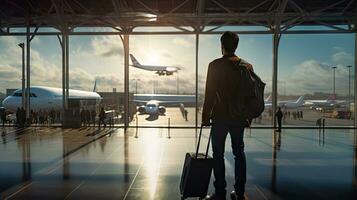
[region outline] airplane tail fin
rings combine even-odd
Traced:
[[[94,87],[93,88],[93,92],[97,92],[97,80],[95,80]]]
[[[297,99],[296,104],[300,106],[302,106],[304,103],[304,97],[305,99],[304,95],[302,96],[301,96]]]
[[[130,57],[133,65],[136,66],[140,66],[141,65],[137,60],[131,53],[130,56]]]

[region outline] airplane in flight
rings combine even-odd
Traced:
[[[304,96],[300,96],[296,101],[278,101],[277,103],[278,107],[284,108],[287,109],[294,109],[300,107],[304,105],[304,98],[305,98]],[[271,109],[272,107],[272,103],[270,102],[265,102],[265,108],[267,109]]]
[[[160,76],[167,75],[167,76],[174,75],[172,74],[179,71],[177,70],[181,70],[180,67],[176,66],[164,66],[148,65],[144,65],[140,64],[134,56],[135,55],[130,54],[131,62],[132,60],[132,64],[131,66],[141,69],[149,71],[153,71]]]
[[[133,102],[144,105],[142,105],[138,107],[138,112],[141,114],[149,114],[150,116],[159,115],[164,115],[166,111],[166,109],[165,105],[178,105],[181,109],[182,111],[184,108],[184,104],[188,105],[189,104],[195,104],[196,100],[196,99],[195,95],[178,95],[156,94],[134,94],[134,98]]]
[[[62,92],[62,88],[49,87],[41,86],[31,86],[30,89],[30,109],[35,111],[43,109],[48,109],[61,110],[63,104],[62,99],[63,97]],[[4,108],[9,111],[16,112],[17,108],[21,107],[22,103],[22,89],[18,89],[11,95],[5,98],[2,103]],[[92,92],[79,90],[75,90],[69,89],[69,99],[92,100],[99,101],[103,98],[96,92]]]

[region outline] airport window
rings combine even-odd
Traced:
[[[265,97],[267,102],[271,100],[271,82],[272,76],[271,39],[272,35],[239,35],[240,38],[236,54],[239,58],[243,59],[252,64],[254,69],[255,73],[260,76],[262,80],[266,83],[265,92]],[[198,108],[198,122],[201,123],[202,108],[204,101],[206,79],[208,66],[210,62],[217,58],[222,57],[220,39],[220,35],[200,35],[199,45],[198,90],[198,101],[199,99]],[[271,126],[272,113],[267,106],[262,116],[254,120],[252,126]]]
[[[279,52],[278,93],[278,105],[282,108],[284,115],[283,124],[290,126],[316,126],[319,119],[325,119],[325,126],[349,126],[353,125],[353,114],[354,84],[353,80],[354,74],[354,34],[315,34],[313,35],[283,35],[280,42]],[[300,41],[299,43],[294,41]]]
[[[195,125],[195,70],[195,37],[191,35],[130,35],[130,57],[129,78],[129,88],[130,98],[129,113],[131,121],[129,125],[150,126],[168,126],[168,124],[175,126],[191,126]],[[157,101],[154,105],[158,109],[149,109],[151,106],[150,101]]]
[[[80,119],[82,125],[93,124],[95,120],[98,123],[100,111],[102,107],[106,114],[106,123],[119,125],[123,125],[124,99],[124,55],[122,40],[116,35],[114,36],[70,36],[70,67],[72,70],[70,74],[70,88],[90,92],[97,93],[98,97],[95,96],[85,100],[80,100],[78,103],[79,112],[85,112],[89,111],[91,113],[90,120]],[[75,101],[73,104],[73,109],[77,108]],[[82,118],[84,117],[78,116],[76,118]],[[100,29],[93,29],[94,31]]]

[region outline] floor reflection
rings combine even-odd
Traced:
[[[353,163],[352,168],[353,166],[353,178],[352,176],[353,180],[352,179],[353,186],[352,186],[356,191],[357,189],[357,129],[354,130],[353,139]]]
[[[92,127],[79,129],[59,129],[43,128],[29,129],[18,133],[6,129],[6,134],[1,136],[4,142],[0,143],[0,172],[1,198],[11,195],[16,199],[63,199],[67,198],[78,199],[180,199],[179,185],[184,157],[186,152],[194,151],[197,143],[196,129],[162,129],[158,128],[130,129],[125,133],[122,129],[104,129],[98,130]],[[326,199],[330,198],[349,199],[356,199],[357,183],[357,130],[325,130],[326,133],[315,130],[285,130],[281,133],[263,129],[251,129],[245,136],[245,141],[248,169],[247,194],[250,199]],[[231,169],[234,164],[234,159],[231,153],[229,138],[226,145],[227,179],[228,190],[232,189],[234,174]],[[209,129],[203,129],[203,144],[207,144]],[[212,182],[209,191],[213,192]]]

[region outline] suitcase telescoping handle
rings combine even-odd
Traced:
[[[200,144],[202,133],[203,125],[201,125],[200,130],[198,142],[196,150],[196,158],[197,160],[199,149]],[[206,160],[208,156],[208,152],[210,143],[211,136],[211,132],[210,132],[208,140],[208,142],[206,150],[205,158]]]

